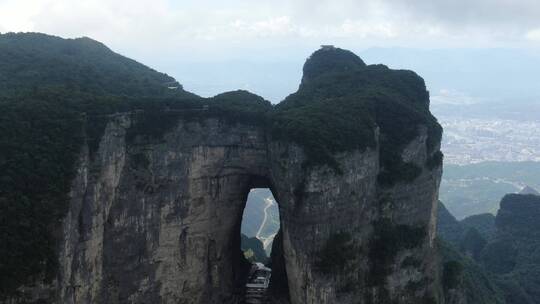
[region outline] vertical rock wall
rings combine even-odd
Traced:
[[[297,146],[285,146],[275,142],[271,146],[272,179],[275,183],[274,192],[280,205],[280,213],[282,225],[284,255],[292,303],[386,303],[393,300],[402,303],[420,303],[425,300],[439,298],[436,290],[437,270],[434,239],[435,233],[435,215],[441,172],[441,168],[430,170],[425,165],[428,155],[425,142],[427,137],[425,131],[404,151],[403,158],[422,167],[422,174],[412,182],[403,182],[390,187],[385,187],[376,182],[379,171],[379,154],[377,150],[368,150],[363,153],[349,153],[338,156],[338,160],[343,170],[343,175],[338,175],[328,168],[302,169],[303,155]],[[373,259],[375,244],[380,237],[376,230],[378,225],[395,227],[391,234],[397,234],[409,227],[422,232],[418,243],[395,249],[395,256],[385,262],[384,267],[374,268],[374,264],[381,262]],[[341,248],[337,248],[336,256],[330,256],[325,259],[340,259],[339,250],[352,252],[347,261],[324,261],[324,247],[336,235],[348,235],[351,239]],[[392,240],[381,240],[384,252],[392,251]],[[336,269],[325,272],[324,263],[329,263]],[[383,279],[378,280],[373,277],[378,275]],[[403,233],[403,238],[411,238]]]
[[[243,270],[240,258],[239,233],[241,217],[248,191],[267,174],[265,137],[258,129],[248,126],[223,124],[217,120],[207,120],[199,122],[181,122],[161,140],[138,139],[127,144],[125,135],[131,123],[128,117],[120,117],[108,125],[95,159],[91,162],[87,152],[83,155],[78,175],[73,184],[71,209],[64,221],[60,263],[62,267],[58,285],[59,303],[236,303],[239,291],[235,285]]]
[[[413,181],[386,188],[378,183],[379,153],[377,149],[341,154],[336,158],[343,169],[343,175],[324,167],[303,168],[305,157],[301,147],[271,140],[263,130],[253,126],[227,123],[214,119],[195,121],[181,121],[161,139],[137,138],[128,140],[126,136],[133,121],[127,116],[120,116],[108,125],[96,155],[82,154],[79,172],[73,183],[71,208],[63,223],[63,235],[60,247],[60,272],[56,285],[58,303],[237,303],[241,297],[241,287],[244,268],[239,249],[239,230],[247,193],[253,187],[270,187],[279,203],[282,226],[283,253],[292,303],[380,303],[392,299],[411,301],[436,296],[433,237],[437,193],[441,169],[428,170],[424,165],[428,156],[425,147],[425,131],[405,150],[403,157],[423,167],[422,174]],[[382,224],[398,227],[418,227],[425,232],[418,244],[399,249],[383,268],[374,268],[373,249],[379,237],[377,227]],[[335,235],[348,235],[344,249],[353,253],[331,272],[324,269],[325,257],[325,247]],[[384,269],[382,282],[374,278],[374,270]]]

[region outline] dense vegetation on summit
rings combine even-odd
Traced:
[[[17,287],[31,281],[32,276],[53,276],[56,266],[54,234],[67,209],[69,199],[68,194],[81,147],[87,147],[92,158],[98,150],[100,141],[110,114],[121,112],[131,112],[136,123],[128,130],[127,143],[132,143],[143,137],[158,139],[181,118],[190,119],[217,117],[231,123],[257,124],[266,128],[274,139],[298,143],[308,156],[304,167],[328,165],[338,173],[342,170],[334,157],[340,152],[372,148],[379,142],[382,171],[380,181],[385,185],[415,178],[422,168],[402,161],[401,152],[406,144],[418,134],[421,125],[427,128],[428,137],[427,147],[431,152],[440,141],[441,128],[429,111],[429,97],[422,79],[412,72],[391,70],[381,65],[366,66],[356,55],[341,49],[320,50],[314,53],[306,63],[302,82],[298,91],[276,106],[246,90],[224,93],[211,98],[202,98],[187,92],[172,78],[113,52],[102,44],[87,38],[67,40],[41,34],[0,34],[0,242],[0,298],[14,292]],[[436,167],[442,160],[442,155],[436,155],[427,165]]]
[[[25,92],[45,87],[53,88],[58,87],[64,88],[70,91],[78,91],[103,95],[107,94],[131,96],[160,95],[168,92],[167,86],[180,86],[172,77],[155,71],[141,64],[113,52],[104,45],[89,38],[81,38],[70,40],[36,33],[20,34],[8,33],[0,36],[0,96],[7,97],[20,95]]]
[[[412,71],[392,70],[382,65],[365,65],[360,58],[348,51],[337,49],[320,49],[309,58],[304,67],[304,75],[299,90],[277,105],[271,117],[272,133],[276,138],[293,141],[301,144],[308,155],[310,164],[326,163],[340,171],[333,156],[337,152],[366,149],[375,146],[375,126],[380,130],[380,153],[382,165],[381,182],[390,185],[400,180],[411,180],[419,174],[420,168],[402,161],[401,152],[407,143],[417,136],[421,125],[425,126],[428,134],[427,147],[430,152],[440,142],[443,130],[429,111],[429,96],[423,80]],[[436,163],[442,163],[442,155],[436,154]]]

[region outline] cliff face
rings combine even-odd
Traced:
[[[242,273],[240,258],[240,220],[248,190],[267,175],[266,147],[264,134],[256,128],[243,125],[233,126],[223,124],[216,120],[207,120],[195,123],[181,122],[159,142],[141,140],[127,145],[125,135],[132,121],[127,117],[120,117],[108,125],[96,157],[96,176],[90,177],[88,157],[84,157],[79,175],[74,184],[74,200],[65,222],[61,260],[60,303],[124,303],[128,302],[139,303],[232,303],[236,298],[235,284]]]
[[[195,118],[179,117],[159,136],[141,132],[140,116],[128,114],[111,116],[96,152],[83,148],[71,188],[69,209],[62,222],[58,237],[59,270],[55,281],[45,287],[21,289],[33,300],[40,298],[56,303],[238,303],[242,298],[242,288],[247,267],[240,250],[240,227],[242,214],[249,190],[255,187],[270,187],[279,205],[281,224],[280,243],[274,245],[282,251],[272,254],[285,269],[273,279],[287,282],[290,303],[434,303],[439,300],[438,270],[434,243],[436,222],[438,189],[441,173],[440,137],[433,136],[433,129],[424,118],[429,112],[429,99],[422,80],[409,72],[393,71],[381,66],[365,66],[361,61],[357,65],[324,74],[324,68],[305,79],[300,90],[272,114],[277,127],[209,115]],[[388,92],[373,95],[355,95],[387,85]],[[325,89],[329,79],[334,83],[342,72],[351,73]],[[164,111],[153,120],[164,120],[168,112]],[[310,121],[314,116],[319,129],[311,128]],[[338,62],[355,55],[347,52]],[[335,130],[328,125],[338,123],[339,129]],[[216,108],[211,103],[209,112]]]
[[[390,188],[384,188],[376,181],[379,170],[379,155],[376,149],[360,153],[347,153],[339,156],[339,162],[344,169],[343,175],[335,175],[327,168],[313,170],[303,175],[300,167],[302,155],[292,147],[284,147],[274,144],[279,154],[272,153],[270,157],[276,157],[272,172],[276,197],[280,205],[284,253],[292,303],[369,303],[368,298],[380,303],[388,299],[417,299],[430,294],[435,273],[433,255],[434,218],[431,214],[435,209],[440,170],[425,170],[414,183],[402,183]],[[377,254],[387,254],[395,244],[385,244],[384,236],[380,236],[377,231],[383,221],[387,228],[397,227],[395,233],[399,234],[403,227],[421,227],[426,233],[421,242],[409,248],[398,248],[393,259],[379,260]],[[350,238],[340,247],[335,242],[337,256],[325,256],[324,246],[338,234],[347,234]],[[414,161],[425,162],[425,154],[419,153]],[[340,251],[352,250],[349,256],[339,256]],[[405,260],[414,261],[413,265],[402,265]],[[324,271],[323,263],[330,264],[329,271]],[[285,161],[277,155],[290,155]],[[416,287],[411,291],[411,285]],[[386,279],[379,280],[379,276]]]
[[[344,169],[340,176],[326,167],[309,170],[301,169],[305,156],[299,146],[273,141],[260,128],[239,124],[233,125],[212,119],[195,122],[180,121],[161,141],[138,139],[131,143],[126,142],[126,133],[133,121],[126,115],[109,122],[93,162],[87,152],[82,154],[77,176],[73,183],[71,206],[63,224],[60,248],[60,271],[55,288],[56,303],[235,303],[240,299],[243,270],[239,242],[241,217],[247,194],[251,187],[271,187],[280,205],[284,255],[291,303],[369,303],[367,299],[417,299],[426,296],[436,296],[433,289],[435,274],[433,236],[440,168],[433,170],[423,169],[422,173],[413,183],[401,183],[389,188],[382,187],[376,182],[380,167],[377,149],[338,155],[338,160]],[[372,252],[376,237],[375,227],[383,219],[395,225],[419,226],[427,233],[418,243],[399,251],[381,270],[385,274],[374,274]],[[349,233],[353,253],[343,268],[325,272],[320,270],[322,248],[335,233]],[[411,158],[420,164],[425,163],[427,153],[422,149]],[[385,280],[378,282],[373,275],[386,276]],[[422,142],[426,136],[420,136],[417,141]]]

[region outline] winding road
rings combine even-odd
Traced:
[[[270,245],[276,234],[276,233],[272,234],[269,236],[265,237],[261,235],[262,232],[264,228],[269,217],[268,213],[268,209],[274,204],[274,201],[270,198],[265,198],[265,206],[263,211],[264,213],[264,217],[262,222],[256,234],[256,238],[257,238],[263,242],[263,245],[265,249]]]

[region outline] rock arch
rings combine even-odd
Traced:
[[[39,73],[29,81],[14,75],[14,92],[34,92],[11,106],[14,115],[3,124],[8,128],[11,121],[23,129],[20,142],[9,144],[20,135],[14,131],[5,138],[10,155],[16,155],[20,146],[23,157],[9,161],[7,180],[13,192],[8,195],[9,244],[13,246],[8,261],[15,284],[11,284],[9,303],[237,303],[237,280],[243,271],[238,244],[241,215],[249,187],[269,185],[280,204],[282,269],[287,275],[286,286],[292,303],[434,303],[440,298],[434,240],[438,189],[443,155],[439,150],[442,129],[429,111],[429,94],[422,79],[412,71],[392,70],[383,65],[367,65],[351,51],[326,46],[312,54],[305,64],[299,89],[277,105],[246,91],[227,92],[207,99],[185,91],[171,78],[119,56],[97,42],[99,53],[85,52],[91,40],[80,45],[74,40],[59,44],[59,39],[31,34],[16,50],[37,60]],[[47,44],[80,50],[80,60],[57,59],[64,56],[27,47],[29,37]],[[69,76],[58,78],[51,61],[65,63]],[[98,68],[89,87],[80,71],[93,70]],[[27,237],[28,223],[33,224],[31,232],[44,237],[37,242]],[[32,122],[37,112],[58,107],[61,111],[43,111],[39,125]],[[38,179],[32,177],[31,168],[45,158],[46,166],[37,166]],[[37,192],[26,198],[36,180],[43,184]],[[57,240],[58,264],[54,261],[52,240]],[[49,129],[34,138],[35,125]],[[54,75],[53,91],[43,75]],[[19,286],[33,281],[33,286]],[[42,182],[54,178],[50,185]],[[52,283],[53,270],[58,270]]]
[[[239,233],[242,214],[248,192],[253,187],[269,187],[280,204],[282,250],[292,303],[343,303],[348,303],[369,297],[376,299],[406,294],[405,282],[412,280],[424,283],[411,297],[433,295],[436,274],[433,254],[434,212],[441,169],[431,170],[425,167],[427,152],[416,153],[409,158],[424,168],[421,175],[412,183],[401,183],[391,188],[382,188],[377,181],[379,170],[379,153],[377,149],[345,153],[335,156],[343,169],[342,175],[325,166],[304,169],[305,154],[297,145],[274,141],[264,128],[212,118],[197,120],[181,120],[159,140],[152,138],[126,139],[126,133],[135,121],[128,115],[115,117],[108,125],[96,156],[83,153],[76,178],[73,183],[71,208],[63,223],[60,251],[60,273],[55,287],[59,303],[238,303],[238,278],[242,276],[242,263],[240,259]],[[421,225],[428,235],[422,241],[400,252],[388,267],[387,279],[380,289],[370,284],[370,248],[376,236],[375,223],[384,218],[401,225]],[[350,238],[348,246],[353,246],[353,255],[347,265],[352,271],[323,272],[319,269],[322,249],[336,233],[346,233]],[[421,261],[414,269],[401,269],[398,263],[408,257]],[[426,136],[421,134],[415,144],[425,147]],[[382,198],[392,203],[381,204]]]

